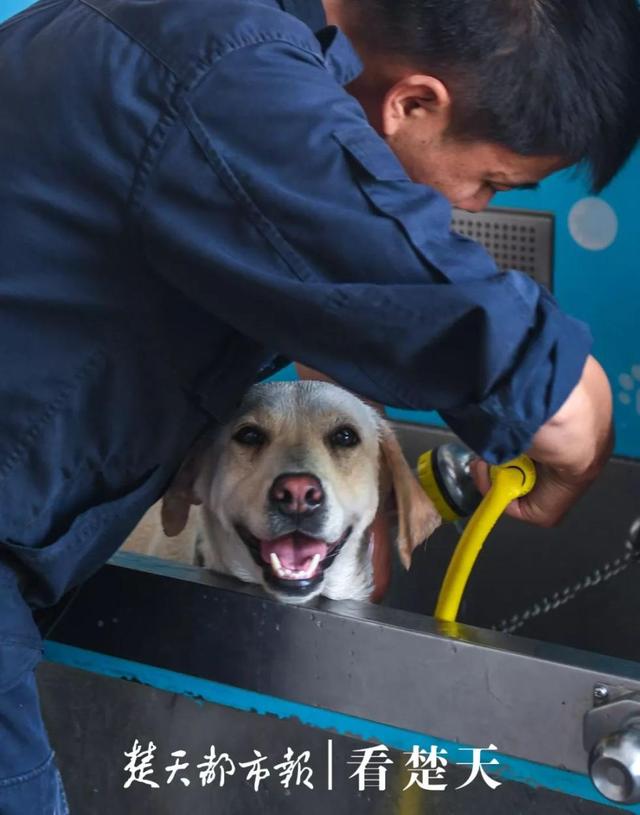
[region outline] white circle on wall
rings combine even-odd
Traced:
[[[569,230],[573,238],[582,248],[593,251],[604,250],[613,244],[618,234],[618,218],[613,208],[605,201],[596,197],[587,197],[577,202],[571,209],[568,220]]]

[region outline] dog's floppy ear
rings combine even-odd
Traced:
[[[196,443],[187,456],[162,499],[161,516],[163,531],[169,537],[174,537],[180,534],[186,526],[191,506],[201,504],[202,500],[196,495],[195,488],[196,481],[202,468],[204,453],[211,441]]]
[[[412,554],[415,548],[428,539],[433,532],[440,524],[442,519],[432,502],[425,493],[406,460],[395,435],[386,422],[380,421],[381,470],[380,479],[382,496],[386,494],[390,486],[394,491],[398,517],[397,548],[401,562],[406,569],[410,568]]]

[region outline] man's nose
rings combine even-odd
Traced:
[[[284,474],[275,479],[269,491],[269,500],[272,506],[285,515],[310,515],[323,505],[325,496],[319,479],[309,474]]]
[[[464,200],[456,202],[455,206],[460,209],[472,213],[476,213],[485,210],[489,205],[493,197],[493,193],[489,192],[481,192]]]

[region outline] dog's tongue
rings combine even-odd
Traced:
[[[316,554],[320,556],[320,562],[326,557],[328,546],[326,542],[306,536],[300,533],[295,533],[272,540],[260,540],[261,557],[266,563],[270,563],[271,553],[275,553],[284,568],[292,570],[304,569]]]

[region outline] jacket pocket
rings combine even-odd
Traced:
[[[397,157],[384,141],[372,128],[363,125],[353,128],[336,131],[332,134],[347,155],[354,170],[354,178],[372,208],[382,215],[394,220],[419,256],[434,269],[445,268],[450,261],[452,242],[468,241],[452,232],[451,227],[452,208],[446,198],[432,188],[412,181]]]

